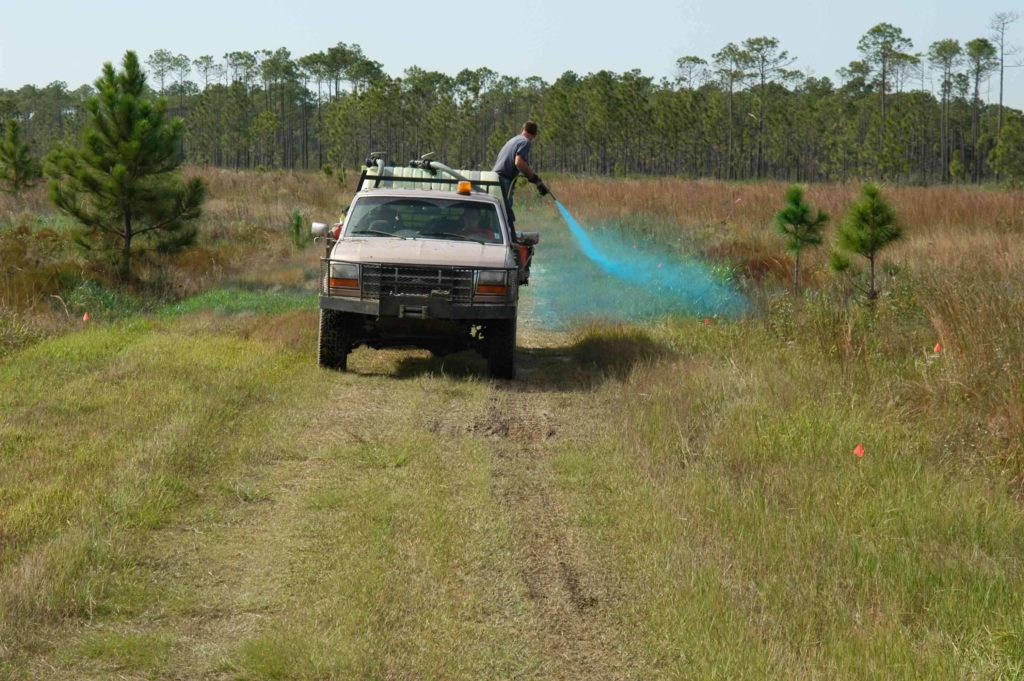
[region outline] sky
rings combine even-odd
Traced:
[[[749,2],[714,0],[628,0],[606,4],[587,0],[511,0],[505,3],[463,2],[309,0],[228,2],[181,0],[175,3],[110,0],[96,4],[63,0],[0,0],[0,89],[63,80],[73,89],[98,78],[103,61],[118,61],[129,48],[144,58],[160,47],[192,57],[208,54],[220,57],[229,51],[288,48],[294,57],[323,50],[339,42],[357,43],[392,76],[413,65],[454,75],[462,69],[486,66],[504,75],[541,77],[550,82],[569,69],[581,74],[605,69],[620,72],[636,68],[654,78],[672,77],[677,57],[693,54],[707,59],[725,44],[760,35],[775,36],[797,61],[794,66],[814,75],[835,78],[835,70],[857,57],[856,42],[873,25],[884,21],[900,27],[922,53],[935,40],[952,37],[962,42],[989,34],[988,21],[997,11],[1024,10],[1004,0],[861,0],[845,3],[796,0]],[[1024,109],[1024,68],[1007,69],[1005,103]],[[1010,28],[1008,43],[1024,45],[1023,18]],[[998,81],[992,78],[986,95],[997,102]]]

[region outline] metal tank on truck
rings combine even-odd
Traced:
[[[386,348],[424,348],[439,356],[473,348],[486,358],[491,377],[511,380],[516,374],[516,333],[520,287],[528,283],[534,247],[539,241],[537,233],[513,233],[509,225],[505,199],[497,173],[455,170],[426,156],[405,166],[387,166],[381,154],[371,154],[360,177],[353,201],[338,224],[313,223],[313,233],[327,250],[321,261],[318,360],[321,367],[346,371],[348,354],[357,347]]]

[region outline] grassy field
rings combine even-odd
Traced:
[[[279,679],[1024,678],[1024,282],[1024,195],[956,188],[891,190],[907,228],[876,311],[850,300],[850,284],[825,272],[823,251],[809,259],[810,288],[799,300],[786,293],[788,262],[769,224],[784,185],[561,178],[550,184],[591,230],[704,258],[752,300],[750,313],[737,320],[669,315],[639,321],[628,296],[606,295],[615,282],[583,268],[552,206],[523,197],[525,218],[544,233],[520,337],[521,379],[511,384],[486,379],[482,360],[469,354],[438,360],[420,352],[357,350],[345,375],[319,371],[314,363],[316,249],[292,246],[285,231],[291,212],[329,219],[344,202],[344,189],[330,178],[204,172],[212,188],[200,248],[173,263],[151,263],[146,285],[120,292],[64,245],[67,228],[35,194],[21,204],[0,203],[0,249],[5,253],[0,327],[0,679]],[[576,321],[549,323],[567,289],[598,307]],[[856,187],[811,187],[807,197],[838,216]]]

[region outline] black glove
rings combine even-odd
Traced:
[[[548,195],[549,191],[548,187],[542,182],[537,182],[537,190],[542,197]]]

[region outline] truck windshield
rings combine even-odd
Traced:
[[[503,242],[498,213],[494,205],[482,202],[448,199],[397,197],[364,197],[357,200],[348,219],[345,236],[412,238],[428,238],[498,244]]]

